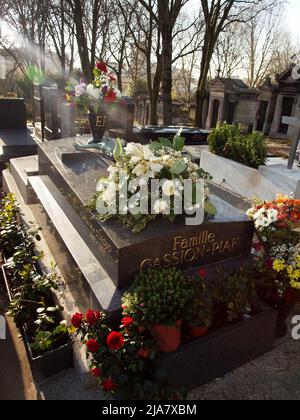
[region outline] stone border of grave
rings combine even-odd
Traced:
[[[286,161],[280,158],[268,161],[267,165],[261,166],[257,169],[251,168],[234,161],[221,157],[210,152],[203,150],[201,154],[200,166],[204,170],[210,173],[213,178],[213,183],[219,185],[228,190],[247,198],[259,197],[264,200],[273,200],[280,193],[289,195],[295,192],[295,198],[300,195],[300,171],[297,169],[290,170],[286,169]]]
[[[273,349],[276,323],[277,319],[277,312],[261,302],[262,311],[251,318],[225,327],[220,330],[211,333],[204,337],[192,341],[183,345],[176,351],[163,356],[160,362],[160,367],[166,371],[168,380],[175,387],[184,388],[189,391],[223,376],[228,373],[237,368],[252,361]]]

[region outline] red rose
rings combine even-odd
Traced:
[[[73,316],[71,320],[71,324],[76,328],[80,328],[82,324],[83,320],[83,315],[81,313],[77,313],[74,315]]]
[[[108,392],[113,391],[117,389],[117,385],[113,380],[109,379],[105,379],[102,384],[102,387],[105,392]]]
[[[202,269],[200,269],[199,271],[198,269],[198,274],[201,278],[205,278],[207,274],[206,270]]]
[[[108,73],[108,68],[106,64],[102,62],[100,62],[96,64],[96,68],[104,73]]]
[[[91,371],[91,374],[96,378],[100,378],[102,374],[102,373],[100,368],[95,367],[95,369],[94,367]]]
[[[89,310],[86,315],[86,319],[89,325],[91,326],[95,325],[95,324],[101,317],[101,313],[99,311],[95,311]]]
[[[88,351],[92,353],[96,353],[99,349],[99,346],[98,342],[94,339],[90,339],[86,344]]]
[[[112,91],[114,90],[109,90],[107,94],[104,98],[104,101],[108,103],[112,103],[116,101],[116,92]]]
[[[125,328],[130,328],[134,323],[134,319],[131,317],[124,317],[122,320],[122,326],[127,327]]]
[[[115,332],[111,332],[107,338],[107,344],[110,349],[114,350],[118,350],[123,347],[124,343],[124,338],[121,333]]]

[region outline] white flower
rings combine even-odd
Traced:
[[[100,89],[98,88],[96,88],[92,85],[94,84],[89,84],[86,88],[86,90],[89,96],[93,99],[94,99],[98,100],[100,96]]]
[[[138,177],[141,177],[147,175],[149,171],[149,166],[146,164],[140,163],[142,164],[139,164],[134,168],[133,173],[135,175]]]
[[[269,223],[274,223],[278,221],[278,211],[275,209],[270,209],[267,212],[267,216],[269,221],[271,222]]]
[[[116,92],[116,97],[119,99],[123,98],[122,97],[122,93],[119,89],[115,88],[114,89],[115,94]]]
[[[156,162],[157,161],[151,161],[150,163],[150,167],[151,171],[155,174],[160,173],[163,168],[163,164],[162,166],[161,164]]]
[[[143,145],[138,143],[128,143],[126,147],[125,148],[125,152],[127,156],[139,157],[141,160],[144,156],[144,154]]]
[[[164,200],[157,200],[155,204],[154,205],[154,212],[157,214],[162,214],[167,212],[169,208],[168,203]]]
[[[255,223],[255,225],[257,229],[262,228],[264,228],[269,227],[270,223],[269,219],[266,217],[262,217],[258,219],[257,219]]]
[[[75,88],[75,93],[76,97],[79,97],[86,92],[87,88],[86,84],[84,83],[82,83],[78,85]]]
[[[265,211],[266,211],[264,207],[263,207],[257,211],[254,215],[253,217],[255,221],[256,220],[259,219],[265,215]]]
[[[165,181],[162,188],[163,194],[169,197],[174,196],[176,192],[177,192],[175,183],[172,181]]]
[[[109,183],[102,195],[103,200],[109,205],[113,204],[116,200],[116,193],[118,188],[116,184],[112,183]]]

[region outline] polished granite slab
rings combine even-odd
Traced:
[[[148,225],[144,231],[136,235],[116,221],[101,223],[97,221],[95,215],[85,206],[95,193],[98,180],[107,174],[107,168],[108,162],[103,160],[95,151],[85,154],[84,159],[71,158],[67,164],[60,159],[57,153],[57,147],[69,148],[73,151],[73,144],[79,139],[73,138],[40,145],[39,150],[39,165],[40,175],[47,175],[66,198],[81,217],[98,246],[94,246],[92,250],[114,282],[120,288],[128,286],[136,272],[144,268],[161,266],[165,267],[174,266],[184,268],[197,267],[249,254],[253,237],[253,225],[247,219],[243,211],[237,209],[217,196],[212,196],[212,200],[218,209],[218,214],[214,220],[206,221],[200,226],[186,226],[183,218],[179,218],[174,224],[162,219]],[[83,138],[82,143],[87,141]]]

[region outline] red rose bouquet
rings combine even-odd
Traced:
[[[82,105],[88,110],[92,109],[97,114],[99,110],[107,105],[111,105],[121,100],[122,94],[116,85],[116,78],[113,74],[109,74],[107,64],[100,62],[96,64],[94,71],[94,79],[92,83],[88,84],[85,81],[81,80],[79,84],[73,85],[70,81],[67,85],[66,90],[67,94],[66,97],[68,102],[73,104]]]
[[[156,350],[156,344],[152,338],[145,333],[140,332],[137,324],[132,317],[127,316],[122,319],[120,327],[116,328],[112,328],[107,321],[105,314],[95,311],[89,310],[85,315],[78,313],[73,316],[71,321],[73,330],[80,338],[82,343],[86,349],[91,371],[91,375],[97,379],[100,389],[106,393],[111,394],[119,393],[120,397],[146,399],[166,399],[175,393],[169,388],[167,383],[157,372],[155,363],[159,354]]]

